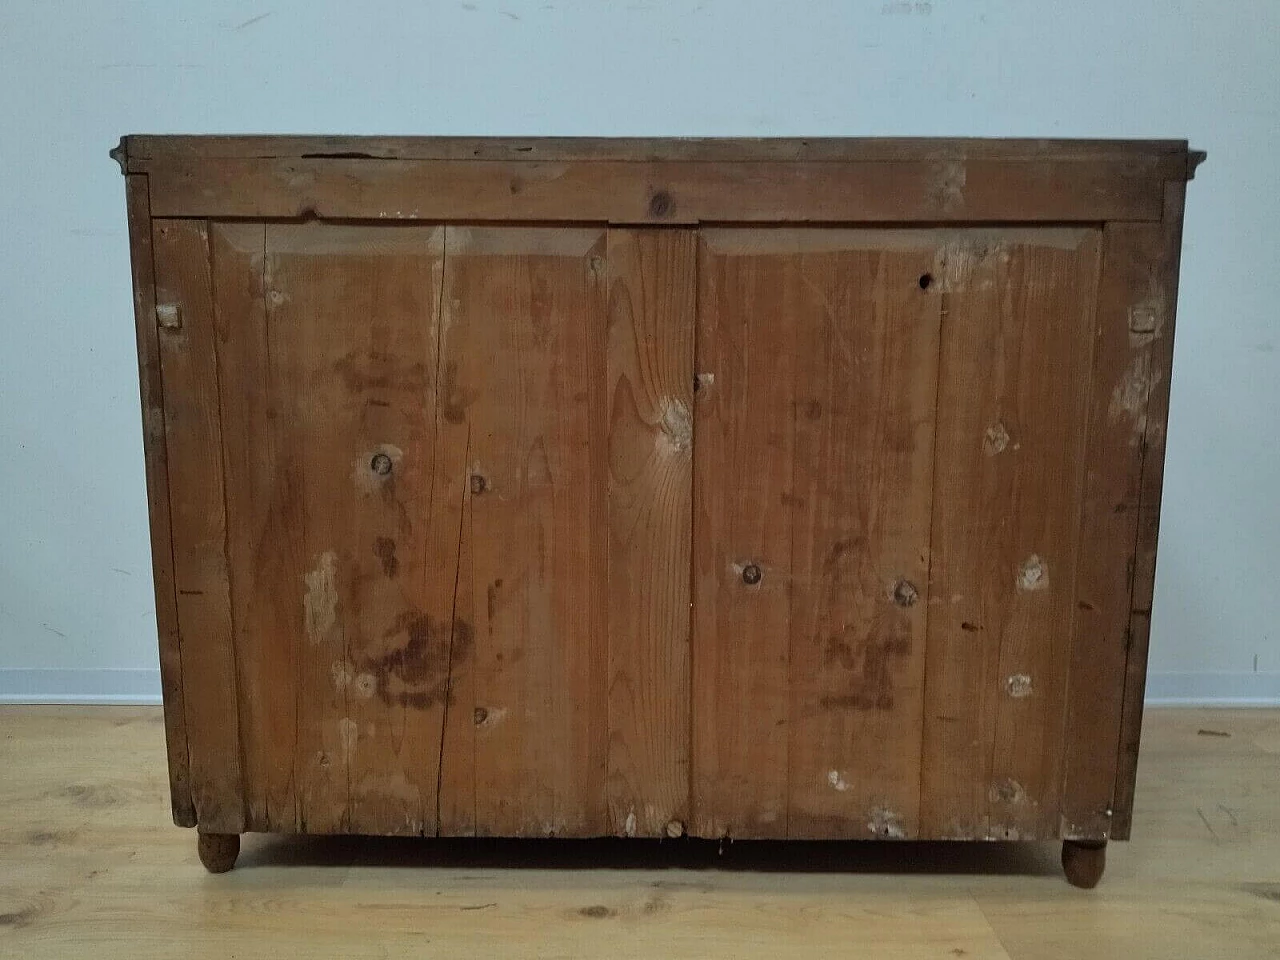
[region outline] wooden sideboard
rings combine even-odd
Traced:
[[[1156,550],[1185,181],[1202,157],[1180,141],[516,139],[126,136],[114,154],[126,175],[155,583],[174,821],[199,828],[202,859],[212,871],[231,868],[242,832],[534,837],[848,838],[1063,841],[1068,878],[1090,887],[1101,874],[1106,841],[1129,836]]]

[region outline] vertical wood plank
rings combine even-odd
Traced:
[[[700,290],[698,370],[707,386],[698,394],[695,459],[694,820],[699,835],[851,837],[913,835],[916,822],[930,506],[930,470],[939,313],[936,298],[924,296],[918,281],[934,261],[931,231],[787,230],[703,230]]]
[[[224,393],[230,512],[237,520],[231,541],[242,672],[251,819],[274,829],[414,834],[434,831],[446,634],[429,588],[438,566],[431,552],[435,341],[442,247],[441,228],[218,224],[214,239],[223,366],[236,390]]]
[[[147,176],[129,174],[125,179],[142,418],[151,551],[172,816],[176,825],[190,827],[197,823],[191,793],[181,654],[174,575],[160,350],[155,305],[155,277]]]
[[[169,320],[160,333],[160,354],[165,400],[165,426],[178,627],[180,631],[192,797],[199,826],[207,832],[239,833],[245,825],[237,713],[237,687],[227,557],[219,392],[207,227],[204,221],[160,221],[153,222],[157,306]]]
[[[1066,765],[1061,830],[1064,837],[1097,839],[1129,837],[1142,710],[1163,470],[1185,182],[1167,183],[1164,221],[1157,224],[1109,224],[1105,227],[1096,334],[1098,355],[1091,386],[1087,480],[1068,710]]]
[[[228,519],[227,544],[235,649],[239,671],[238,704],[247,830],[293,830],[295,822],[291,750],[296,738],[296,690],[294,686],[297,639],[281,606],[272,572],[281,566],[280,546],[289,542],[274,480],[276,467],[275,444],[271,442],[279,417],[270,380],[263,284],[265,225],[258,223],[212,223],[208,226],[220,392],[220,414],[226,507]]]
[[[922,836],[951,838],[1025,839],[1055,835],[1063,748],[1062,739],[1077,551],[1098,244],[1096,229],[955,231],[940,253],[935,288],[943,303],[936,452],[922,805]]]
[[[465,491],[469,512],[458,551],[472,564],[460,574],[456,623],[469,625],[470,639],[454,648],[455,673],[470,658],[475,702],[453,702],[446,728],[470,718],[474,726],[475,830],[479,834],[507,836],[587,836],[607,831],[604,784],[607,755],[607,416],[605,390],[605,231],[598,228],[450,228],[444,294],[442,432],[461,437],[468,470]],[[466,760],[449,752],[445,766]]]
[[[822,249],[800,251],[786,267],[787,312],[797,354],[793,485],[795,521],[792,558],[788,834],[799,837],[904,838],[917,834],[931,503],[939,302],[919,285],[934,260],[934,232],[923,231],[826,231],[797,237]]]
[[[765,258],[734,254],[741,235],[703,229],[699,241],[696,367],[700,385],[695,404],[692,685],[691,831],[695,836],[745,838],[786,836],[788,718],[789,588],[794,493],[792,487],[796,358],[777,266]]]
[[[689,750],[690,511],[693,428],[693,338],[696,303],[696,232],[689,230],[615,230],[608,232],[609,544],[609,758],[608,789],[610,833],[628,836],[678,835],[688,820]]]

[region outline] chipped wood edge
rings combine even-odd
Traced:
[[[197,821],[190,785],[190,767],[185,715],[185,703],[173,560],[163,394],[155,303],[155,290],[148,177],[130,173],[125,177],[146,475],[152,563],[173,822],[180,826],[194,827]]]
[[[1162,288],[1168,308],[1152,351],[1152,366],[1159,376],[1149,393],[1147,402],[1136,544],[1132,585],[1124,695],[1119,735],[1116,781],[1112,806],[1111,839],[1126,840],[1130,837],[1145,689],[1156,562],[1172,372],[1174,336],[1185,201],[1185,180],[1166,183]]]

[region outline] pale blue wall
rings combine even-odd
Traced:
[[[11,2],[0,8],[0,218],[0,694],[154,691],[155,652],[122,181],[105,152],[122,132],[271,132],[622,135],[958,135],[1187,137],[1211,154],[1190,191],[1152,661],[1156,690],[1200,696],[1280,695],[1280,590],[1275,587],[1280,405],[1277,308],[1280,127],[1280,4],[1269,0],[1117,0],[857,2],[609,2],[590,0],[431,2]]]

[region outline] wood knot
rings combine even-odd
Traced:
[[[658,191],[651,196],[649,203],[649,210],[650,216],[657,218],[662,218],[668,216],[674,208],[674,201],[670,193],[666,191]]]
[[[917,603],[919,596],[918,591],[914,584],[904,578],[898,580],[893,589],[893,600],[899,607],[908,608]]]

